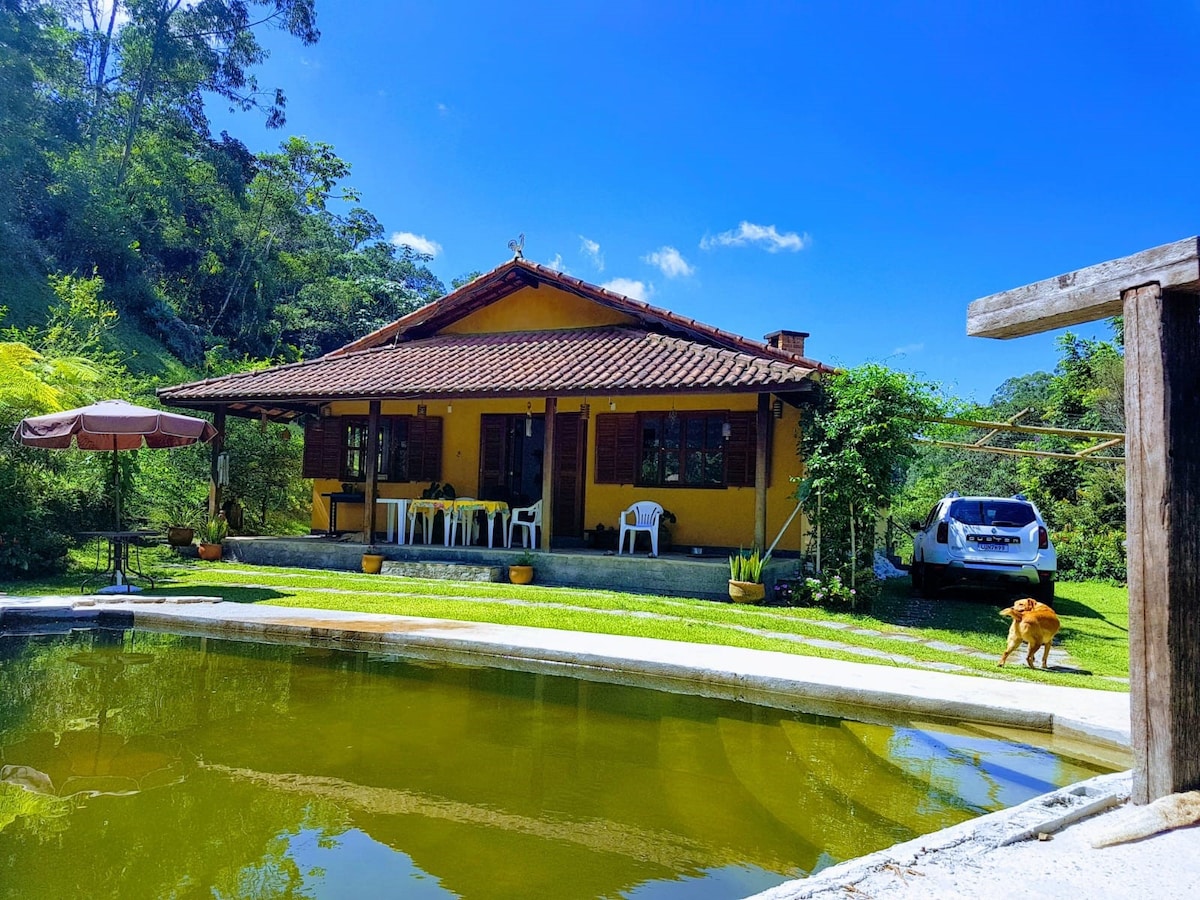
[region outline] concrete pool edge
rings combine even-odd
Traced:
[[[135,626],[187,631],[199,635],[278,641],[336,643],[347,647],[433,655],[457,662],[531,668],[674,690],[707,693],[717,696],[820,712],[824,706],[852,706],[884,711],[891,716],[935,716],[1040,731],[1109,748],[1127,750],[1130,745],[1129,696],[1123,693],[919,670],[766,651],[540,628],[313,609],[221,603],[174,605],[87,601],[69,606],[59,597],[56,604],[7,603],[0,598],[0,611],[51,614],[56,607],[77,617],[82,613],[119,616]]]

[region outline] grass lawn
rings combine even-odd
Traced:
[[[908,665],[907,660],[965,666],[971,674],[1124,691],[1128,687],[1108,677],[1128,677],[1127,589],[1093,582],[1059,584],[1055,607],[1063,622],[1061,644],[1080,669],[1093,674],[1032,671],[1017,663],[1000,670],[994,663],[1003,649],[1009,621],[997,615],[1003,598],[984,594],[974,597],[948,595],[932,602],[911,598],[906,579],[889,582],[870,614],[845,614],[810,608],[753,607],[684,598],[669,598],[593,590],[427,580],[305,569],[251,566],[243,564],[182,562],[163,555],[156,573],[163,594],[213,594],[232,602],[344,610],[554,628],[769,650],[879,664]],[[72,593],[78,589],[78,578],[65,577],[46,581],[11,583],[2,588],[13,594]],[[982,660],[962,652],[926,646],[921,640],[944,642],[988,654]],[[848,647],[886,654],[885,658],[866,659]]]

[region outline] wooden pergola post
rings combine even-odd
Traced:
[[[767,499],[769,448],[772,422],[769,394],[758,394],[756,422],[755,473],[755,500],[754,543],[756,547],[765,552],[767,545]]]
[[[549,552],[551,548],[551,538],[553,526],[553,506],[554,502],[553,491],[554,480],[553,463],[555,456],[555,439],[557,408],[557,397],[547,397],[545,401],[544,420],[544,434],[542,492],[542,517],[541,550]]]
[[[224,448],[226,425],[226,408],[223,404],[216,407],[213,414],[213,426],[217,432],[215,436],[210,442],[210,477],[208,507],[209,518],[215,517],[222,509],[222,486],[219,480],[219,458]]]
[[[1135,762],[1133,801],[1142,804],[1171,793],[1200,788],[1200,426],[1200,239],[1194,237],[975,301],[968,312],[968,335],[1008,338],[1121,314],[1125,317],[1125,376],[1127,520],[1130,620],[1131,730]]]
[[[378,479],[379,426],[381,402],[377,400],[369,401],[368,432],[366,447],[364,506],[362,519],[363,543],[370,546],[374,541]]]

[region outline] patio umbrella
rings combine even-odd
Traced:
[[[75,447],[82,450],[111,451],[113,455],[116,530],[121,531],[118,451],[148,448],[170,448],[210,441],[218,432],[205,420],[170,412],[137,406],[122,400],[104,400],[86,407],[23,419],[16,428],[13,438],[24,445],[56,449]]]

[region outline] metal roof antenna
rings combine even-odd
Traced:
[[[520,233],[517,239],[509,241],[507,245],[509,250],[514,251],[514,259],[523,259],[523,249],[525,242],[525,237],[524,233]]]

